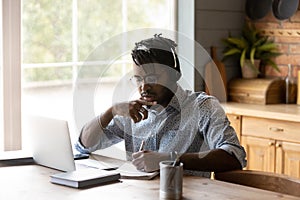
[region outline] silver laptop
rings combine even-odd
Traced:
[[[80,169],[92,168],[103,169],[115,169],[119,166],[112,163],[108,163],[97,160],[92,159],[88,159],[78,160],[74,161],[74,154],[71,141],[69,127],[67,121],[63,120],[50,118],[39,116],[30,116],[26,118],[25,129],[30,136],[31,140],[31,145],[33,158],[36,163],[40,165],[56,169],[64,172],[68,171],[72,171]],[[76,158],[77,153],[75,153]]]
[[[31,140],[31,145],[33,157],[34,161],[38,164],[63,171],[73,171],[76,169],[74,159],[72,146],[69,131],[68,122],[63,120],[56,119],[39,116],[29,116],[26,120],[26,130],[30,136]]]

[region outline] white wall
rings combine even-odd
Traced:
[[[220,38],[226,38],[230,34],[235,35],[239,34],[242,27],[244,23],[244,16],[245,18],[244,9],[246,0],[195,0],[195,37],[196,41],[206,49],[209,54],[210,52],[210,46],[214,46],[217,47],[217,56],[220,61],[222,58],[222,54],[223,46]],[[228,80],[239,75],[239,67],[232,63],[225,63],[226,65],[227,80]],[[203,82],[200,80],[196,80],[195,88],[199,90],[203,88]],[[196,63],[200,62],[196,56]]]
[[[195,54],[194,48],[195,32],[195,4],[194,0],[178,0],[177,5],[178,10],[177,11],[177,22],[178,33],[177,37],[178,41],[178,53],[180,61],[183,77],[180,81],[180,84],[185,88],[189,89],[194,90],[195,87],[194,82],[194,74],[195,58],[194,54]]]

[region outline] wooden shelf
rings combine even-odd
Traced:
[[[287,36],[300,37],[300,29],[264,29],[263,31],[262,29],[262,34],[269,36]]]

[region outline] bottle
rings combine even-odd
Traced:
[[[293,66],[290,64],[288,64],[288,73],[286,77],[285,76],[286,93],[285,100],[286,104],[295,104],[297,99],[297,81],[295,77],[293,75]]]

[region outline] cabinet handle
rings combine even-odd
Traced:
[[[274,144],[274,142],[269,142],[269,144],[268,142],[269,146],[273,146]]]
[[[280,143],[276,143],[276,148],[278,148],[282,147],[282,144]]]
[[[239,116],[234,116],[235,121],[236,120],[239,120]]]
[[[275,132],[282,132],[285,130],[283,128],[271,127],[269,127],[269,130]]]

